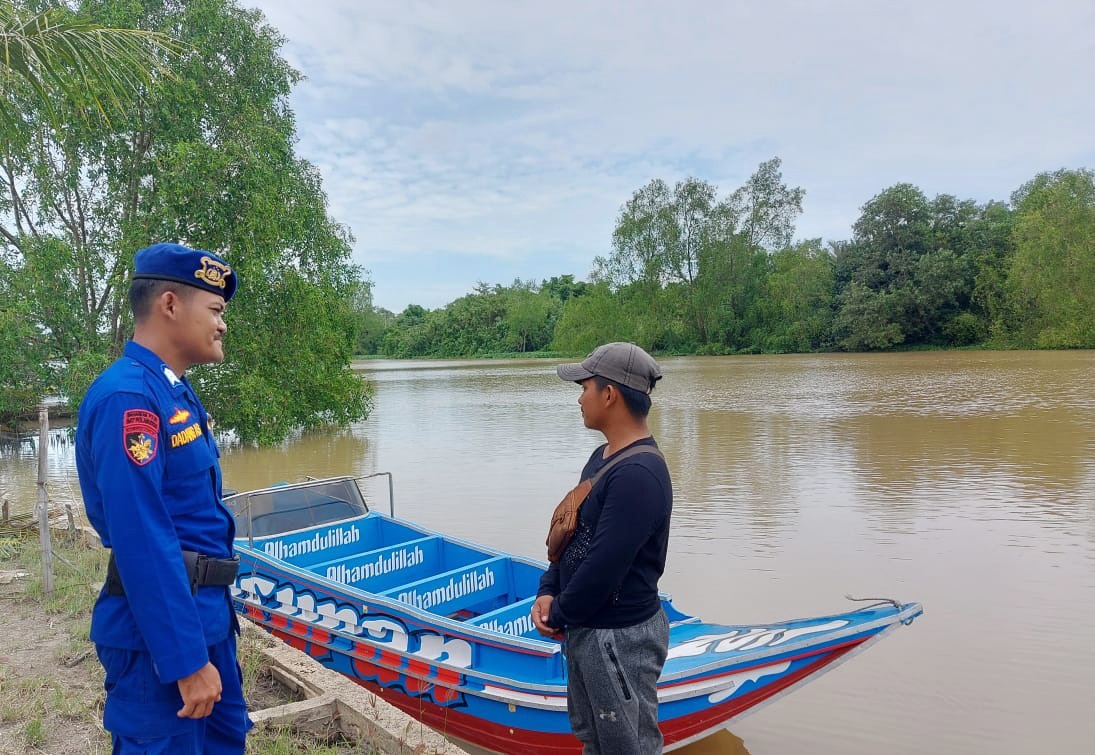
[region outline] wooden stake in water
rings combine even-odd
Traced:
[[[37,498],[36,504],[40,534],[40,545],[42,557],[42,587],[44,594],[52,594],[54,587],[54,581],[48,507],[48,494],[46,486],[49,418],[47,406],[43,403],[39,407],[38,477]]]

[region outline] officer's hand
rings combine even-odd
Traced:
[[[558,629],[548,626],[547,622],[551,606],[554,599],[552,595],[545,595],[537,598],[531,610],[531,617],[536,628],[542,636],[558,639],[560,633]]]
[[[197,719],[207,717],[212,712],[214,704],[221,699],[222,684],[218,670],[212,664],[207,662],[201,669],[177,682],[184,704],[183,708],[177,712],[177,717]]]

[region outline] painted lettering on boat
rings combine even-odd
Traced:
[[[525,614],[520,617],[513,620],[501,622],[495,619],[480,625],[483,629],[509,634],[520,635],[529,632],[535,627],[530,615]]]
[[[851,623],[846,620],[835,620],[822,624],[792,628],[770,628],[758,627],[747,630],[733,630],[729,632],[699,636],[689,641],[671,647],[667,659],[696,656],[708,653],[720,653],[751,650],[763,647],[775,647],[805,635],[833,631],[844,627]]]
[[[326,532],[317,532],[312,537],[294,542],[285,542],[279,540],[263,543],[263,549],[265,553],[279,559],[293,558],[300,555],[320,552],[343,545],[355,543],[361,539],[361,531],[355,524],[348,527],[329,528]]]
[[[416,546],[412,549],[401,549],[394,551],[387,556],[378,555],[375,560],[349,567],[342,563],[327,568],[326,577],[331,580],[346,583],[356,582],[376,576],[398,571],[422,564],[425,559],[425,553],[420,547]]]
[[[444,586],[425,591],[413,590],[398,593],[397,600],[413,605],[425,611],[432,607],[485,589],[495,584],[495,574],[490,568],[484,568],[481,572],[477,570],[466,573],[457,581],[455,577],[450,578],[449,583]]]
[[[329,599],[317,601],[314,594],[305,589],[299,589],[290,583],[279,583],[263,576],[241,576],[236,597],[259,608],[276,607],[281,615],[290,616],[320,628],[337,630],[356,635],[373,644],[385,646],[396,653],[411,655],[461,668],[469,668],[472,664],[472,648],[470,642],[436,633],[419,631],[409,632],[404,624],[393,617],[370,617],[367,605],[359,609],[348,603]]]

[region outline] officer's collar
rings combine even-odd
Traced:
[[[176,374],[161,358],[148,348],[133,341],[128,341],[124,350],[125,356],[135,360],[166,381],[172,389],[182,391],[186,390],[186,383],[183,377]]]

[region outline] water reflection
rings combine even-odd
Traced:
[[[376,456],[360,427],[353,427],[340,430],[310,431],[277,446],[260,448],[236,445],[222,448],[222,464],[226,486],[238,490],[244,490],[265,487],[274,483],[298,481],[310,476],[345,475],[357,476],[372,473],[376,468]]]
[[[37,431],[24,427],[19,434],[0,437],[0,500],[8,500],[11,513],[24,513],[32,511],[35,504],[37,492],[39,436]],[[75,470],[74,448],[71,430],[62,423],[55,427],[51,427],[47,434],[46,488],[52,505],[82,507]]]
[[[750,755],[743,740],[728,730],[724,730],[704,739],[681,748],[677,752],[687,755]]]
[[[729,730],[722,730],[703,739],[673,751],[682,755],[750,755],[750,751],[746,747],[744,741]],[[494,755],[490,751],[465,742],[458,742],[459,745],[471,755]]]

